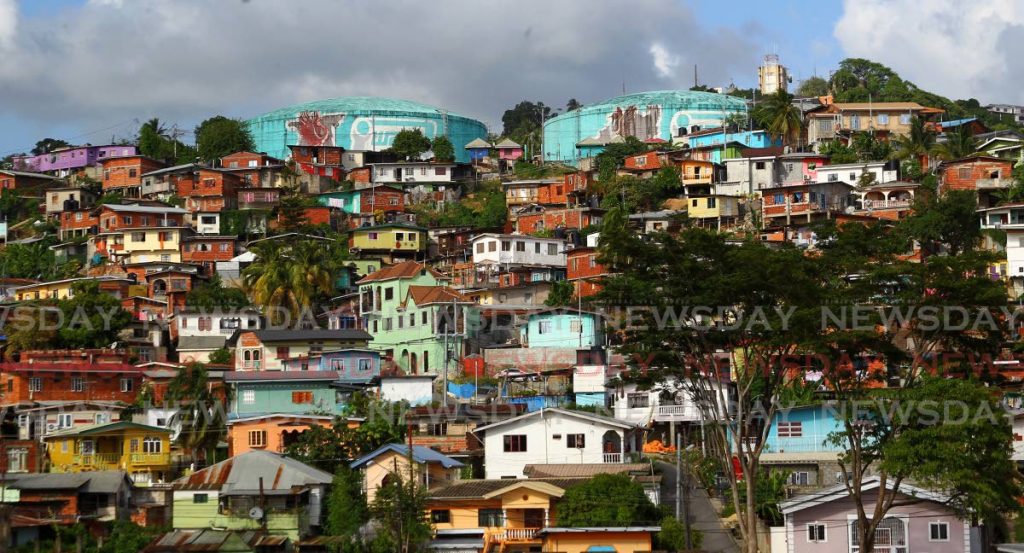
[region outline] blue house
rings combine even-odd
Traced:
[[[729,132],[723,128],[715,128],[701,131],[690,135],[686,138],[687,142],[692,149],[701,148],[710,149],[710,158],[706,160],[721,164],[724,158],[731,157],[726,153],[730,151],[723,146],[732,144],[739,147],[752,148],[763,148],[782,145],[781,137],[774,139],[764,130]],[[722,148],[713,148],[720,145]]]
[[[570,308],[558,308],[529,315],[525,331],[525,343],[528,348],[565,348],[590,349],[604,345],[604,319],[602,315]]]
[[[272,413],[291,414],[314,414],[337,415],[342,414],[346,405],[347,394],[339,390],[333,385],[338,379],[338,373],[334,371],[309,370],[311,371],[232,371],[225,373],[224,380],[232,389],[229,417],[234,418]]]
[[[374,378],[380,375],[381,367],[380,351],[360,348],[349,348],[332,351],[326,351],[305,356],[288,359],[282,361],[285,372],[295,371],[334,372],[337,376],[336,381],[351,385],[367,384]]]
[[[493,147],[492,144],[481,138],[477,138],[465,145],[465,149],[468,151],[471,162],[479,161],[487,156]]]
[[[836,404],[826,403],[779,410],[775,415],[772,426],[767,437],[764,452],[771,453],[800,453],[841,452],[841,448],[825,443],[831,433],[843,430],[842,408]]]

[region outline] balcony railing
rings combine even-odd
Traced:
[[[603,453],[603,463],[612,463],[619,464],[623,462],[623,453]]]
[[[912,204],[912,200],[864,200],[863,205],[865,209],[896,209],[909,208]]]
[[[669,405],[659,405],[655,413],[655,420],[660,421],[676,421],[695,420],[699,419],[699,414],[695,412],[695,409],[688,405],[671,404]]]
[[[75,455],[73,458],[73,464],[94,467],[106,467],[117,468],[120,464],[122,455],[115,453],[95,453],[93,454],[87,454]]]
[[[542,528],[506,528],[493,534],[493,541],[502,542],[522,542],[537,541],[536,534]]]
[[[98,468],[107,468],[114,469],[130,465],[134,466],[149,465],[166,465],[170,463],[170,458],[169,453],[135,453],[124,455],[116,453],[96,453],[92,454],[82,454],[73,456],[73,464],[83,466]]]

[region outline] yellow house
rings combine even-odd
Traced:
[[[361,471],[363,475],[364,489],[368,503],[372,503],[378,490],[397,474],[405,479],[412,473],[419,483],[429,489],[450,485],[459,478],[463,463],[427,447],[413,445],[412,468],[410,469],[409,447],[404,444],[393,443],[387,444],[351,463],[350,467]]]
[[[181,241],[185,227],[158,227],[152,228],[125,229],[109,234],[114,243],[110,249],[110,255],[119,260],[125,260],[129,263],[162,262],[181,262]],[[117,244],[121,247],[112,247]]]
[[[350,249],[365,252],[389,254],[393,257],[402,257],[410,259],[427,250],[428,244],[427,229],[411,225],[392,223],[368,227],[360,227],[352,231],[349,243]]]
[[[558,479],[490,480],[466,480],[431,492],[428,502],[428,510],[435,537],[432,547],[443,549],[446,537],[458,536],[459,541],[479,537],[479,550],[491,553],[523,553],[531,551],[575,553],[589,551],[615,551],[621,553],[647,552],[651,550],[652,534],[660,531],[658,527],[600,528],[564,528],[557,525],[557,504],[568,488],[587,482],[587,478],[563,478]]]
[[[687,198],[688,203],[687,212],[690,219],[702,223],[709,223],[713,226],[723,224],[732,224],[739,215],[739,198],[735,196],[717,195],[708,195],[706,196],[691,196]]]
[[[137,486],[166,481],[170,470],[170,430],[124,421],[84,426],[44,436],[51,472],[80,472],[110,470],[125,470]]]
[[[135,282],[125,278],[106,276],[99,276],[97,277],[83,277],[31,284],[13,289],[14,298],[18,301],[45,300],[50,299],[55,300],[66,299],[72,296],[72,288],[77,282],[94,281],[99,282],[100,290],[115,296],[119,299],[126,297],[130,285]]]

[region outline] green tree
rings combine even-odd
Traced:
[[[156,159],[164,159],[168,153],[168,146],[170,139],[168,135],[166,126],[157,118],[152,118],[141,125],[138,134],[138,149],[140,154]]]
[[[420,155],[430,149],[431,145],[430,139],[425,136],[419,128],[414,129],[403,129],[397,133],[391,146],[390,151],[397,156],[400,160],[413,159],[418,159]]]
[[[947,161],[951,161],[965,158],[978,153],[978,142],[971,133],[969,125],[960,125],[955,130],[945,133],[945,140],[937,144],[934,149],[935,155],[940,159]]]
[[[765,96],[762,101],[758,103],[754,111],[754,117],[769,134],[776,138],[781,138],[784,144],[794,144],[799,142],[803,129],[803,120],[800,108],[793,104],[794,96],[781,90],[773,94]]]
[[[34,306],[19,306],[14,308],[12,312],[5,322],[4,331],[7,337],[7,351],[12,354],[23,351],[54,348],[57,344],[57,336],[56,331],[58,318],[53,308]]]
[[[199,158],[207,163],[212,163],[224,156],[241,151],[251,151],[255,149],[255,142],[245,122],[237,119],[233,119],[218,115],[205,120],[198,125],[195,130],[196,146]]]
[[[221,398],[212,391],[207,367],[200,363],[190,363],[179,369],[167,387],[167,399],[179,409],[170,420],[170,426],[181,426],[177,439],[178,444],[192,460],[213,460],[215,446],[226,437],[226,415]],[[230,401],[230,397],[225,397],[224,402]]]
[[[255,304],[263,309],[269,320],[276,325],[286,324],[299,325],[311,314],[311,309],[318,300],[330,297],[334,290],[334,278],[342,257],[337,243],[318,240],[299,240],[289,241],[272,240],[255,244],[249,249],[256,254],[256,259],[241,272],[243,288]]]
[[[132,320],[131,314],[122,308],[119,300],[114,296],[101,291],[97,281],[81,281],[73,284],[71,288],[71,297],[57,301],[57,307],[62,316],[62,325],[57,331],[57,338],[62,347],[72,349],[83,349],[108,347],[118,339],[119,334]]]
[[[812,76],[802,81],[797,89],[796,96],[805,98],[810,97],[817,97],[826,96],[829,92],[829,84],[825,79],[817,76]]]
[[[208,281],[201,283],[190,291],[186,296],[185,302],[187,307],[206,310],[213,310],[222,309],[227,310],[238,309],[249,306],[250,302],[242,290],[234,287],[225,287],[219,275],[214,274]]]
[[[71,144],[64,140],[52,138],[45,138],[38,141],[30,152],[34,155],[40,155],[50,153],[57,149],[71,146]]]
[[[453,162],[455,159],[455,154],[454,147],[450,139],[446,136],[437,136],[432,142],[431,149],[433,151],[435,160],[441,162]]]
[[[623,163],[626,157],[643,153],[648,151],[648,146],[635,137],[629,136],[621,143],[616,143],[610,144],[600,153],[595,158],[595,165],[597,169],[597,176],[601,187],[605,187],[609,183],[613,182],[615,177],[616,171]]]
[[[894,157],[901,160],[916,160],[921,163],[927,160],[929,155],[934,151],[936,143],[936,132],[919,117],[911,118],[910,131],[905,135],[898,136],[894,139],[895,144]]]
[[[568,112],[576,110],[581,108],[584,106],[576,98],[572,98],[567,101],[565,111]]]
[[[349,408],[345,415],[361,417],[366,419],[358,428],[349,428],[346,420],[337,418],[331,428],[313,427],[301,434],[297,441],[287,447],[287,454],[303,462],[320,468],[329,472],[335,472],[339,464],[371,452],[388,443],[399,443],[403,440],[405,429],[401,422],[405,409],[405,405],[372,400],[363,394],[353,394],[349,402]]]
[[[386,547],[387,550],[402,553],[420,552],[431,536],[431,528],[426,515],[427,494],[425,489],[417,484],[416,479],[406,478],[395,472],[392,478],[379,488],[370,507],[370,513],[380,525],[375,548]]]
[[[544,302],[546,306],[556,307],[565,306],[573,304],[574,294],[574,288],[572,282],[565,280],[553,282],[549,295]]]
[[[892,149],[890,143],[886,140],[879,140],[872,132],[856,132],[851,139],[852,148],[856,153],[857,157],[857,161],[865,162],[880,161],[887,161],[892,155]]]
[[[139,526],[130,521],[124,520],[115,520],[110,527],[110,539],[105,540],[102,546],[95,549],[96,553],[134,553],[141,551],[159,535],[164,532],[164,528],[148,526],[144,527]]]
[[[208,355],[209,364],[220,365],[231,365],[233,358],[231,353],[227,348],[223,347],[215,350]]]
[[[657,543],[659,548],[663,548],[670,552],[686,552],[690,550],[699,550],[703,544],[704,534],[691,525],[690,532],[690,542],[691,548],[687,550],[686,529],[685,525],[674,517],[668,516],[663,518],[660,523],[661,530],[657,533]]]
[[[334,476],[331,488],[326,500],[326,514],[324,526],[325,534],[333,536],[357,536],[360,527],[368,521],[369,515],[366,499],[362,489],[362,476],[359,472],[351,470],[344,464],[340,464]]]
[[[584,483],[570,487],[565,493],[558,506],[558,522],[561,527],[619,527],[652,525],[661,520],[661,512],[649,499],[640,484],[623,474],[599,474]]]

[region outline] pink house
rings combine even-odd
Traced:
[[[519,144],[507,138],[495,144],[494,148],[498,151],[500,161],[501,160],[507,160],[514,161],[520,159],[524,153],[523,147]]]
[[[906,553],[910,551],[926,551],[930,553],[963,553],[971,550],[971,528],[967,520],[961,519],[953,509],[948,506],[949,497],[904,483],[899,488],[900,499],[915,499],[913,504],[892,507],[876,530],[875,553]],[[809,494],[801,495],[780,504],[785,520],[785,546],[782,550],[791,553],[857,553],[859,549],[856,531],[856,508],[848,493],[844,483]],[[878,477],[870,477],[862,483],[865,505],[870,513],[874,507],[879,481]]]

